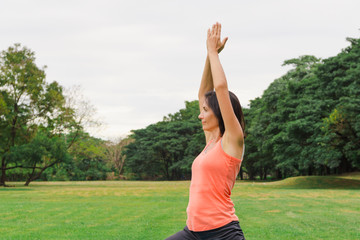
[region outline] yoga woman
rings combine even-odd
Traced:
[[[226,78],[221,64],[219,58],[218,53],[224,48],[227,38],[221,41],[220,37],[221,31],[221,25],[217,23],[208,30],[207,37],[207,57],[199,91],[199,100],[200,112],[199,119],[201,119],[206,139],[206,145],[203,151],[197,156],[192,165],[192,178],[190,188],[189,202],[187,209],[187,218],[186,227],[181,231],[167,238],[167,240],[217,239],[236,240],[240,240],[245,239],[242,231],[240,227],[238,218],[235,214],[234,204],[231,200],[230,196],[243,159],[244,148],[244,136],[245,124],[240,102],[234,94],[229,92]]]

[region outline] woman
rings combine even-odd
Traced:
[[[203,151],[194,161],[192,167],[192,178],[190,188],[189,202],[187,210],[187,225],[183,230],[168,238],[166,240],[189,239],[227,239],[236,240],[245,239],[235,212],[234,205],[230,198],[233,187],[242,162],[244,149],[244,131],[245,125],[243,115],[239,101],[234,94],[228,91],[227,81],[219,59],[218,53],[223,49],[227,38],[220,42],[221,25],[217,23],[208,30],[207,37],[207,57],[199,91],[200,119],[201,119],[206,139],[206,146]]]

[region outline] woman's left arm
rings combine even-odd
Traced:
[[[218,41],[220,41],[221,25],[217,23],[213,25],[212,30],[208,29],[207,42],[207,46],[213,80],[214,87],[219,104],[221,113],[224,121],[225,128],[225,132],[223,138],[224,148],[226,144],[232,149],[234,147],[238,147],[242,148],[244,139],[243,131],[239,122],[234,112],[230,99],[226,77],[220,61],[218,53],[216,47],[218,45]],[[229,152],[233,152],[231,149]]]

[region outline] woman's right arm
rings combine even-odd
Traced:
[[[205,96],[206,93],[213,90],[214,88],[213,84],[213,80],[211,71],[209,58],[208,55],[207,55],[205,64],[202,77],[200,86],[198,94],[199,104],[200,112],[202,111],[202,107]]]
[[[209,56],[207,55],[205,64],[202,77],[200,86],[198,94],[199,103],[200,113],[202,109],[203,100],[204,101],[205,99],[205,94],[210,91],[214,90],[213,79],[210,65]],[[219,41],[218,49],[218,53],[220,53],[223,49],[228,39],[227,37],[221,42]]]
[[[205,94],[210,91],[214,90],[213,78],[211,69],[210,64],[209,55],[207,54],[206,60],[204,68],[200,86],[198,94],[200,112],[201,112],[203,107],[203,103],[205,100]],[[219,53],[223,50],[228,39],[228,37],[224,38],[222,42],[221,41],[220,36],[219,34],[219,39],[217,47],[218,54]],[[207,144],[209,140],[209,137],[206,131],[204,132],[206,140]]]

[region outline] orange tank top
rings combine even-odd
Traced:
[[[241,160],[226,154],[222,148],[221,139],[220,139],[213,148],[206,152],[205,151],[210,142],[207,145],[194,161],[192,165],[192,178],[190,188],[189,201],[187,209],[187,227],[192,231],[205,231],[215,229],[223,226],[233,221],[238,221],[238,218],[235,214],[234,205],[230,197],[232,189],[241,166],[242,158]]]

